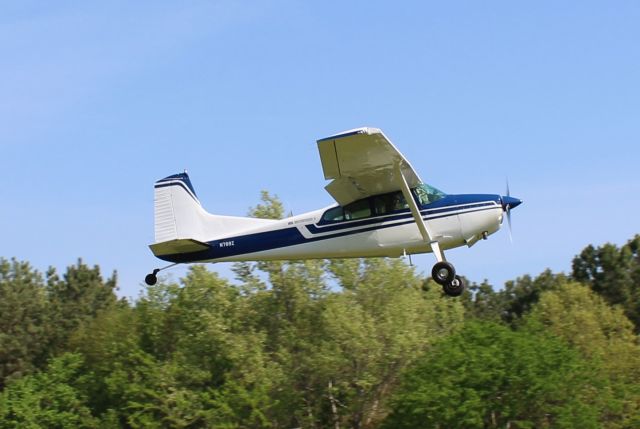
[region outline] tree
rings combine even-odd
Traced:
[[[640,235],[635,236],[619,249],[616,245],[608,243],[598,247],[588,245],[573,261],[573,269],[572,278],[590,286],[592,290],[600,295],[610,304],[622,306],[627,316],[635,325],[636,332],[640,332]]]
[[[148,369],[140,380],[141,388],[127,402],[126,408],[135,411],[126,417],[129,424],[141,426],[172,426],[201,425],[213,427],[265,427],[274,416],[272,409],[277,404],[273,396],[282,377],[279,364],[266,354],[266,333],[257,328],[251,296],[243,294],[238,288],[201,266],[193,266],[182,282],[182,287],[160,283],[147,289],[147,295],[142,298],[136,308],[140,338],[146,349],[155,354],[156,361],[148,355]]]
[[[86,377],[82,370],[82,356],[75,354],[65,354],[52,360],[46,371],[24,377],[11,384],[0,395],[0,428],[95,428],[98,424],[87,405],[87,396],[82,387]]]
[[[104,282],[97,264],[91,269],[79,259],[76,265],[69,266],[61,280],[53,268],[48,271],[47,288],[51,311],[50,322],[54,330],[51,336],[49,355],[55,355],[66,349],[68,338],[78,327],[96,317],[99,311],[115,304],[117,299],[114,292],[116,285],[116,272]]]
[[[387,399],[397,386],[398,375],[438,338],[456,329],[462,324],[463,310],[459,302],[444,297],[440,289],[425,293],[422,289],[422,280],[402,260],[381,258],[356,261],[334,261],[330,263],[339,283],[344,286],[342,291],[329,294],[324,302],[320,320],[316,323],[314,334],[307,339],[309,354],[305,354],[304,366],[297,370],[299,391],[304,394],[304,408],[298,409],[300,426],[342,428],[340,427],[368,428],[377,426],[388,411]]]
[[[555,274],[547,269],[536,277],[526,275],[519,277],[513,281],[507,281],[503,289],[496,292],[486,280],[480,284],[468,282],[469,286],[468,291],[460,297],[467,311],[467,316],[484,320],[503,321],[514,325],[518,323],[521,317],[529,311],[538,301],[540,296],[544,291],[558,289],[566,280],[566,276],[562,274]]]
[[[472,282],[465,278],[464,282],[468,285],[465,291],[459,298],[465,308],[467,318],[476,318],[486,320],[500,321],[504,315],[506,305],[505,301],[506,297],[502,291],[495,291],[486,279],[480,284]],[[440,285],[430,285],[434,283],[431,278],[428,283],[424,286],[428,288],[433,286],[437,287]]]
[[[556,289],[567,280],[563,274],[554,274],[548,269],[533,279],[529,274],[519,277],[514,281],[510,281],[506,282],[504,290],[500,292],[503,309],[502,317],[504,321],[511,323],[515,322],[533,307],[538,301],[541,295],[544,291]]]
[[[0,392],[8,382],[30,373],[35,369],[44,365],[46,357],[48,310],[48,304],[42,276],[26,262],[21,262],[14,259],[9,261],[0,257]]]
[[[66,351],[68,339],[79,326],[95,317],[99,311],[114,304],[117,300],[113,291],[116,285],[115,274],[104,283],[97,265],[92,270],[79,260],[77,265],[68,267],[62,280],[53,268],[48,269],[45,278],[26,262],[0,258],[0,390],[9,379],[18,378],[35,370],[44,368],[49,359]]]
[[[511,329],[493,322],[474,321],[466,324],[463,329],[443,339],[406,373],[401,388],[394,398],[391,413],[382,426],[386,428],[505,428],[553,427],[558,428],[598,428],[598,410],[583,398],[594,386],[589,368],[576,351],[557,338],[545,333]]]
[[[604,411],[601,420],[602,427],[623,428],[640,426],[640,360],[640,347],[637,336],[633,333],[633,325],[624,314],[622,308],[609,306],[602,297],[591,291],[588,287],[575,282],[566,282],[561,288],[543,293],[538,303],[527,316],[525,321],[533,330],[537,324],[543,330],[557,335],[580,352],[582,356],[592,362],[594,370],[603,382],[598,392],[592,399],[600,404]]]

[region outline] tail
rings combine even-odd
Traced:
[[[172,175],[157,181],[155,185],[154,207],[155,243],[150,246],[156,256],[173,253],[188,252],[202,250],[208,247],[206,243],[210,241],[243,233],[277,221],[274,220],[214,215],[207,212],[202,206],[197,197],[188,175],[184,172]]]

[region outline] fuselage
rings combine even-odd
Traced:
[[[288,260],[385,256],[396,257],[407,254],[432,252],[431,246],[422,237],[409,208],[404,204],[394,206],[391,200],[396,194],[386,194],[358,201],[346,207],[333,206],[291,217],[241,233],[232,234],[206,242],[209,248],[197,252],[163,255],[158,257],[171,262],[211,262]],[[470,246],[479,240],[499,230],[503,217],[503,201],[501,196],[485,194],[443,195],[436,200],[423,205],[416,194],[421,214],[442,249],[448,249],[465,245]]]

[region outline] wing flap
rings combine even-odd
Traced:
[[[374,128],[360,128],[343,132],[317,141],[325,178],[333,181],[325,188],[339,204],[344,205],[359,199],[378,194],[395,191],[400,189],[396,175],[395,165],[399,165],[410,187],[418,185],[421,181],[410,164],[388,139],[381,130]]]

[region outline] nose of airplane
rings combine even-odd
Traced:
[[[502,196],[501,198],[502,202],[502,206],[504,211],[509,211],[513,209],[522,203],[522,200],[509,196]]]

